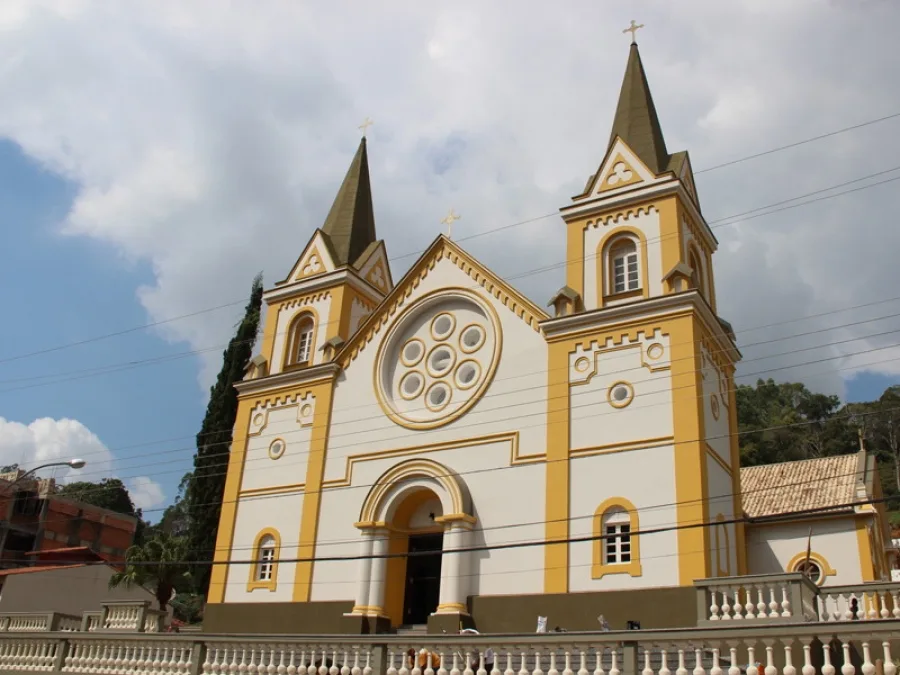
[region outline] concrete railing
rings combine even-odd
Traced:
[[[696,581],[698,625],[703,626],[713,622],[735,620],[761,622],[801,622],[819,620],[817,600],[819,588],[801,573],[784,573],[786,574],[751,575],[715,578]]]
[[[40,671],[60,675],[75,673],[106,673],[118,675],[200,675],[266,674],[295,675],[558,675],[732,675],[798,675],[875,675],[898,675],[890,644],[900,639],[900,620],[889,619],[877,622],[861,621],[795,624],[718,623],[715,627],[677,630],[499,635],[348,636],[313,636],[181,635],[94,633],[0,633],[0,672],[16,674]]]
[[[81,617],[55,612],[45,613],[12,613],[0,615],[0,631],[7,632],[66,631],[80,631],[82,621]]]
[[[821,621],[895,619],[900,618],[900,582],[872,582],[860,585],[823,587],[819,591],[819,617]]]

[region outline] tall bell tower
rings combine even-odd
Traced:
[[[629,565],[607,565],[603,549],[593,552],[593,581],[585,582],[557,570],[588,563],[586,547],[549,545],[545,589],[555,593],[616,587],[611,575],[629,575],[631,586],[691,585],[695,579],[738,574],[746,569],[741,509],[734,371],[740,357],[730,325],[718,316],[712,260],[718,244],[702,213],[688,153],[668,150],[636,42],[632,42],[605,155],[580,194],[560,210],[567,229],[566,285],[551,299],[557,317],[544,325],[549,345],[550,398],[569,401],[567,412],[550,407],[551,428],[548,449],[548,494],[569,484],[570,504],[547,497],[547,541],[580,535],[590,501],[583,498],[585,475],[617,475],[616,485],[605,484],[592,493],[591,501],[604,496],[629,516],[632,531],[675,524],[669,547],[652,552],[666,537],[637,537],[648,560],[642,564],[634,551]],[[605,531],[607,514],[596,512],[594,533]],[[657,562],[665,555],[672,556],[668,569]],[[646,477],[637,480],[626,467]]]

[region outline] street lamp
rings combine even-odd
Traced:
[[[65,461],[48,463],[38,466],[23,473],[10,484],[8,488],[12,487],[30,475],[31,475],[42,469],[54,467],[68,467],[74,469],[81,469],[86,465],[86,461],[84,459],[77,458]]]

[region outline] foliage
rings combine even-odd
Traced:
[[[141,586],[154,593],[161,610],[165,610],[170,600],[177,589],[186,587],[190,583],[189,565],[186,564],[187,554],[185,539],[158,532],[142,544],[137,544],[129,548],[126,553],[124,570],[115,573],[111,578],[109,584],[109,588]]]
[[[188,482],[185,499],[188,528],[187,538],[191,557],[197,560],[207,560],[213,557],[232,437],[238,402],[234,384],[242,380],[251,358],[259,326],[263,290],[261,274],[253,282],[250,298],[245,310],[245,315],[223,355],[223,364],[216,383],[211,389],[207,411],[197,438],[197,452],[194,458],[194,470]],[[204,565],[197,568],[195,579],[195,591],[205,594],[209,585],[211,566]]]
[[[189,520],[187,510],[187,504],[185,498],[185,494],[192,477],[192,473],[187,473],[182,478],[180,482],[177,495],[173,503],[166,508],[159,522],[151,527],[151,532],[161,531],[173,536],[184,537],[189,533]]]
[[[0,474],[10,473],[19,470],[19,466],[18,462],[13,464],[7,465],[0,467]]]
[[[119,478],[108,478],[97,482],[81,481],[65,484],[60,487],[57,494],[70,499],[116,512],[133,516],[140,516],[139,511],[135,508],[125,484]]]
[[[202,621],[205,598],[201,595],[190,593],[177,593],[170,601],[175,618],[190,624],[196,624]]]

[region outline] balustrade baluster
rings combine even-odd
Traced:
[[[588,675],[587,667],[587,651],[584,647],[580,647],[579,654],[580,662],[579,669],[576,675]],[[509,672],[505,675],[511,675]]]
[[[644,667],[642,670],[642,675],[654,675],[651,666],[650,656],[650,652],[649,648],[645,647],[644,650]]]
[[[892,658],[889,640],[885,639],[882,643],[883,653],[883,669],[884,675],[897,675],[897,667]]]
[[[709,621],[716,621],[720,620],[719,611],[719,606],[717,602],[717,596],[718,594],[716,588],[711,586],[710,591],[711,602],[709,608]]]
[[[688,675],[685,663],[685,653],[684,649],[678,648],[678,667],[676,671],[676,675]]]
[[[601,645],[595,647],[595,666],[594,675],[605,675],[602,662],[603,656],[605,648]]]
[[[758,599],[757,604],[757,613],[756,611],[757,618],[761,619],[766,617],[766,612],[767,606],[764,600],[764,586],[761,585],[756,587]]]
[[[772,639],[764,641],[766,653],[766,666],[764,670],[765,675],[777,675],[777,669],[774,663],[774,648]]]
[[[863,663],[861,668],[863,675],[875,675],[876,669],[875,665],[871,659],[870,645],[868,641],[864,641],[862,644],[863,652]]]
[[[732,607],[734,616],[732,617],[736,620],[740,620],[743,619],[743,606],[740,600],[740,589],[737,585],[733,589],[733,598],[734,602]]]
[[[756,619],[756,607],[753,600],[753,592],[756,588],[752,585],[744,587],[746,597],[745,610],[746,619]]]
[[[738,650],[736,646],[730,646],[729,649],[730,661],[730,665],[728,669],[728,675],[741,675],[741,670],[738,664]]]
[[[661,655],[661,665],[659,675],[671,675],[671,671],[668,667],[667,658],[667,649],[662,645],[660,649]]]
[[[608,675],[620,675],[620,671],[618,667],[618,652],[617,648],[613,647],[610,649],[611,653],[611,667]]]
[[[781,604],[782,608],[781,617],[792,617],[791,607],[791,603],[789,599],[789,588],[787,584],[783,584],[782,587],[782,599]]]
[[[721,615],[722,620],[732,620],[731,611],[731,607],[728,595],[727,589],[722,589],[721,592],[722,596]]]
[[[541,667],[541,650],[537,649],[535,652],[535,668],[532,673],[532,675],[543,675],[543,671]]]
[[[494,651],[494,665],[490,675],[500,675],[500,664],[501,656],[499,651]],[[511,652],[507,651],[507,667],[505,671],[506,675],[513,675],[512,670],[512,659]]]
[[[713,657],[712,666],[710,670],[710,675],[723,675],[723,671],[720,665],[720,653],[718,648],[713,648]]]
[[[843,654],[843,663],[841,670],[842,675],[855,675],[856,669],[852,663],[850,651],[850,641],[841,639]]]
[[[512,650],[508,649],[506,653],[506,668],[503,675],[515,675],[515,671],[513,669],[513,659]],[[494,658],[499,660],[499,654]]]
[[[792,645],[790,640],[784,640],[783,644],[785,660],[785,665],[783,671],[783,675],[796,675],[797,673],[792,661]]]
[[[479,650],[479,661],[478,666],[477,675],[487,675],[485,664],[485,653],[487,648],[483,648]]]
[[[695,666],[692,672],[695,675],[705,675],[706,671],[703,665],[702,656],[702,649],[699,647],[695,647],[694,651],[695,655]]]

